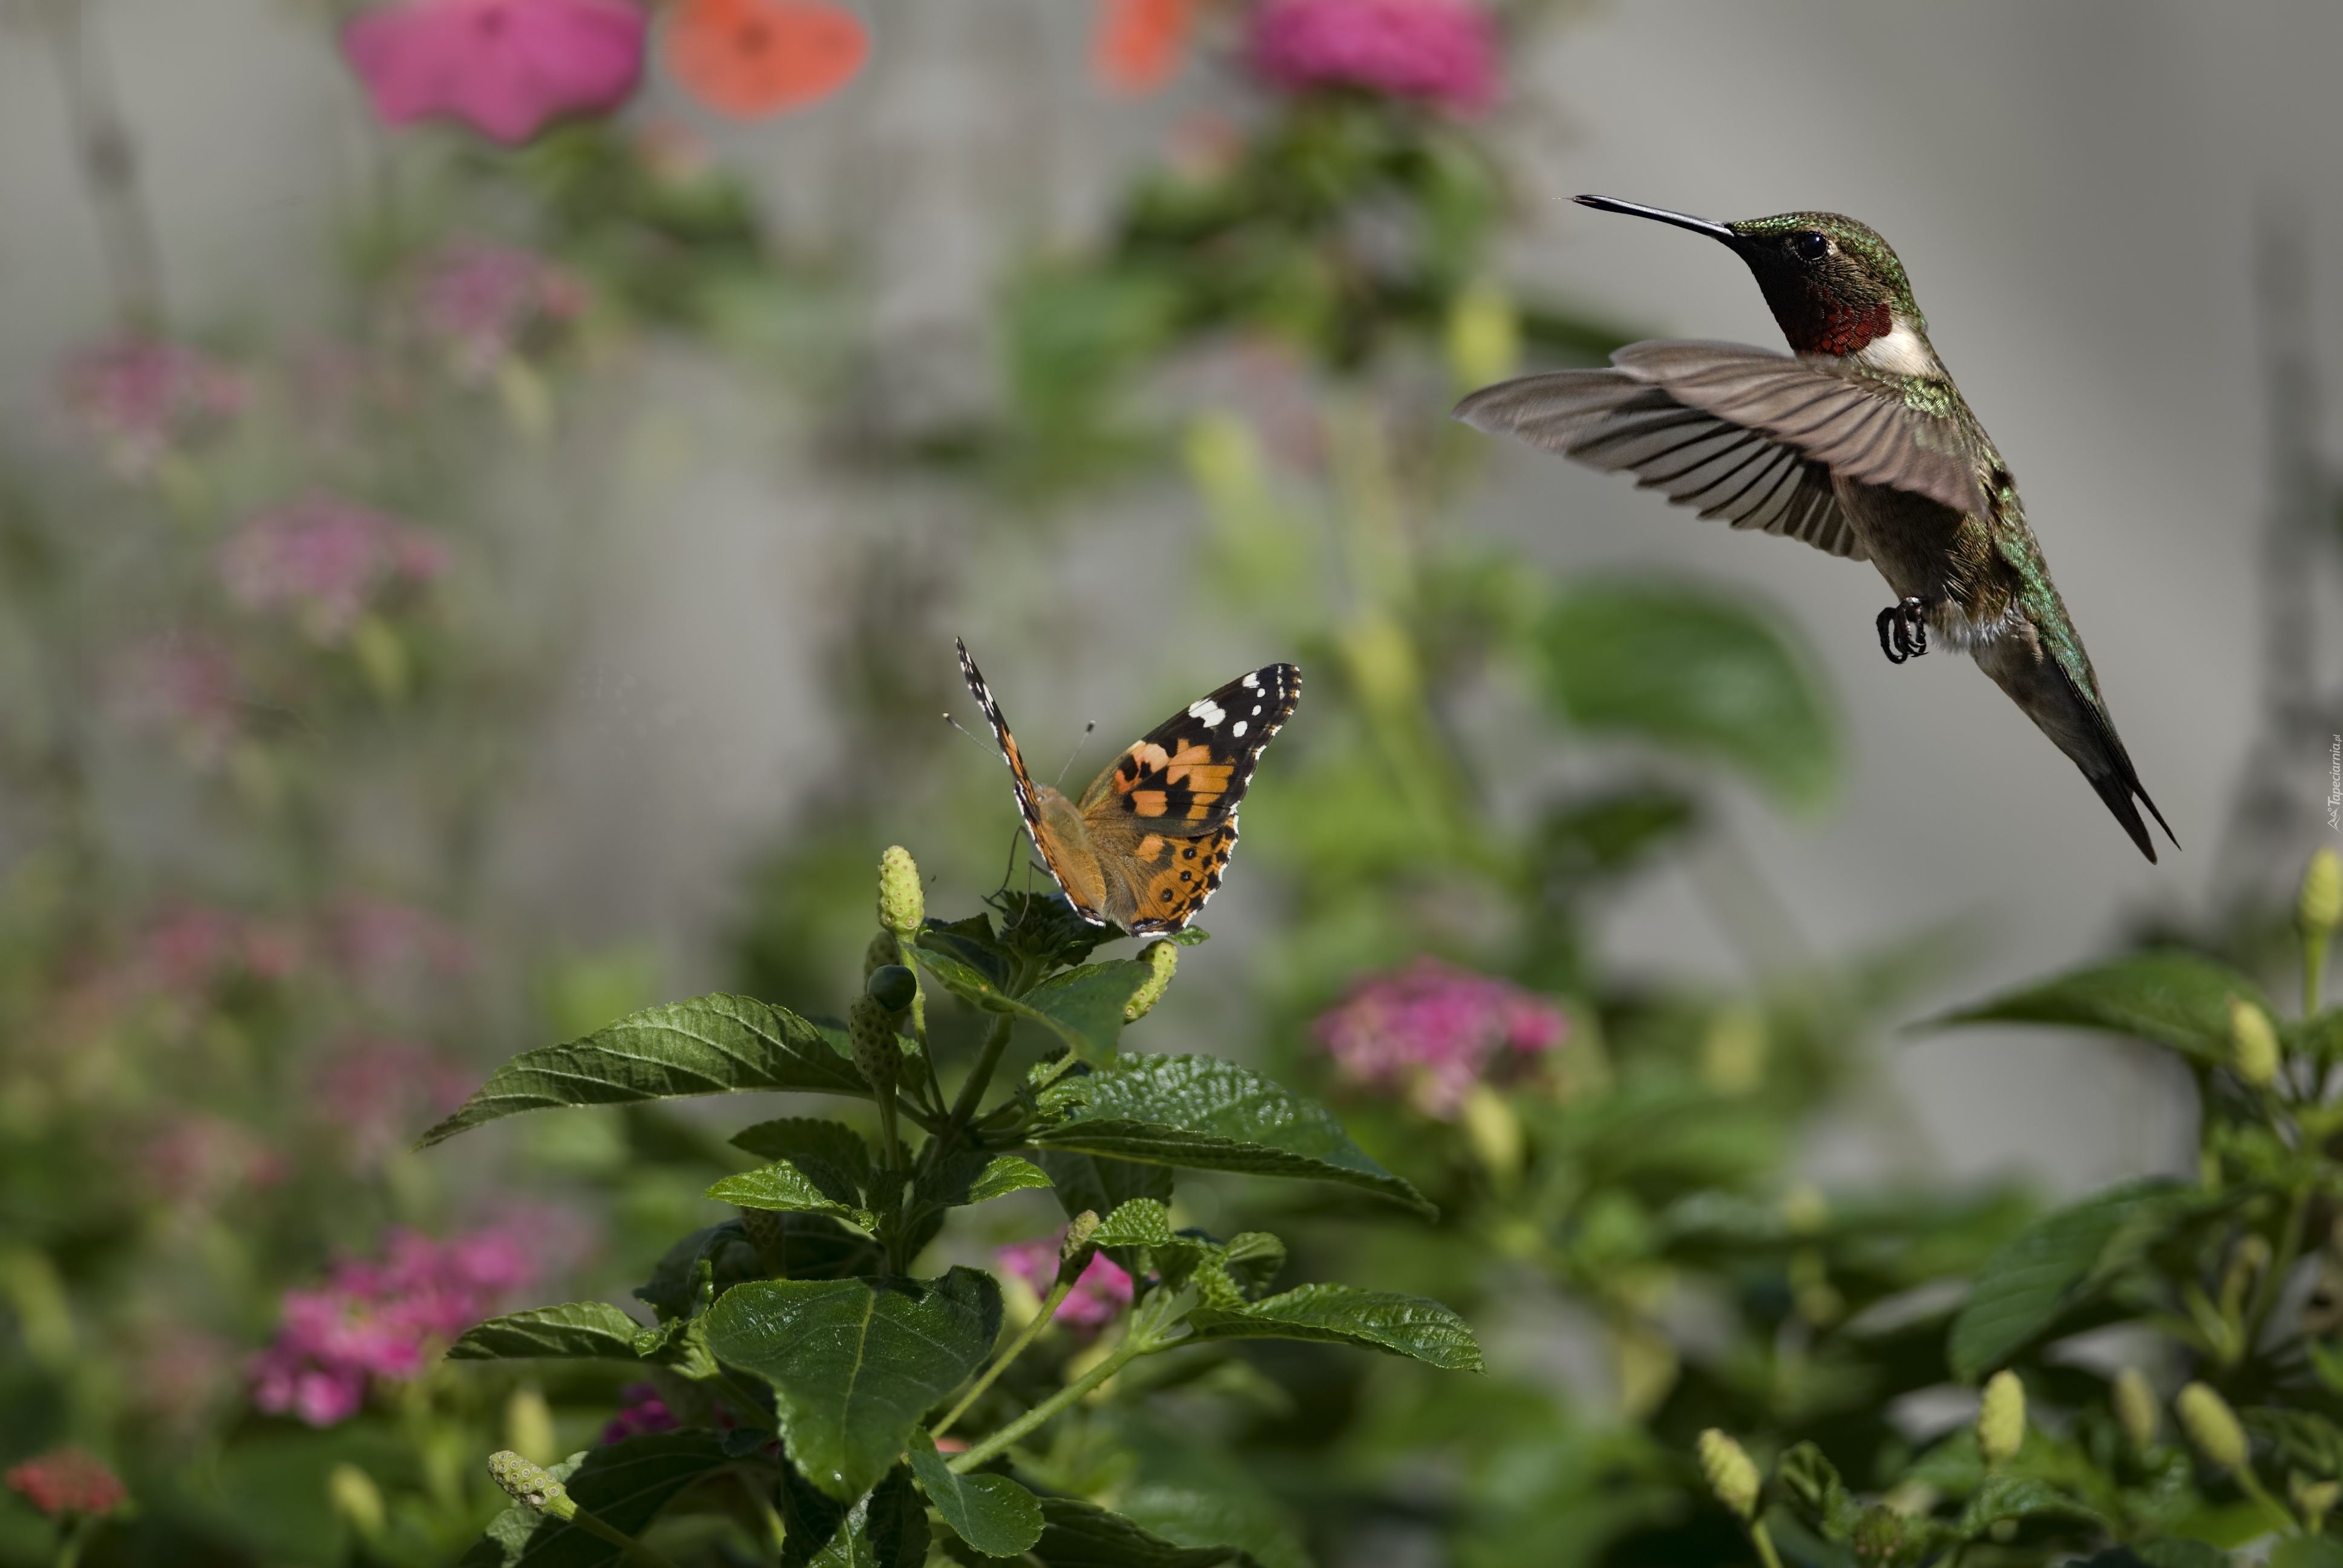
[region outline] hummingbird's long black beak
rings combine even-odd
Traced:
[[[1595,195],[1580,195],[1574,198],[1577,204],[1601,210],[1653,219],[1699,233],[1737,247],[1741,237],[1725,224],[1647,206]]]

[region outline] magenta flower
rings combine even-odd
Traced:
[[[1250,52],[1255,72],[1275,86],[1297,93],[1319,86],[1350,86],[1440,105],[1466,114],[1487,106],[1497,89],[1498,37],[1493,17],[1472,0],[1262,0],[1252,17]]]
[[[1133,1300],[1131,1277],[1102,1252],[1094,1254],[1051,1321],[1085,1333],[1093,1333],[1118,1316]],[[1040,1296],[1046,1297],[1057,1278],[1062,1235],[1004,1246],[995,1253],[995,1267],[1025,1282]]]
[[[1346,1000],[1317,1020],[1312,1030],[1344,1078],[1363,1085],[1400,1091],[1427,1114],[1453,1120],[1473,1083],[1503,1064],[1506,1053],[1523,1058],[1554,1049],[1567,1033],[1567,1020],[1553,1004],[1508,982],[1463,970],[1422,956],[1398,973],[1370,978],[1354,986]]]
[[[554,263],[526,251],[478,242],[467,242],[448,247],[423,265],[416,282],[416,309],[425,332],[445,347],[458,380],[474,385],[490,378],[534,327],[557,325],[573,318],[584,308],[585,293],[578,282]]]
[[[127,337],[86,350],[69,360],[60,375],[60,395],[68,411],[119,472],[135,480],[147,476],[168,456],[198,434],[238,414],[248,397],[245,382],[224,365],[192,347],[138,337]]]
[[[440,575],[448,564],[446,549],[437,540],[390,517],[327,495],[307,497],[254,518],[225,543],[218,561],[222,579],[231,598],[248,609],[291,608],[313,639],[328,645],[344,640],[379,589],[397,580],[425,582]]]
[[[345,1261],[336,1266],[323,1290],[286,1292],[277,1337],[250,1364],[254,1402],[264,1412],[292,1414],[313,1427],[334,1425],[359,1410],[372,1381],[403,1382],[422,1374],[447,1342],[537,1278],[539,1265],[518,1235],[494,1229],[439,1242],[406,1230],[392,1230],[381,1263]]]
[[[76,1446],[55,1449],[12,1467],[1,1477],[7,1488],[24,1496],[40,1512],[52,1517],[68,1514],[96,1516],[108,1513],[127,1500],[126,1488],[103,1462]]]
[[[628,1437],[675,1431],[680,1422],[660,1396],[656,1385],[647,1382],[626,1385],[620,1392],[620,1407],[616,1416],[607,1424],[599,1441],[605,1445]]]
[[[607,112],[622,105],[639,84],[644,50],[645,15],[627,0],[402,0],[356,17],[342,35],[345,52],[382,120],[396,126],[430,116],[449,116],[508,145],[525,141],[553,118],[566,114]]]

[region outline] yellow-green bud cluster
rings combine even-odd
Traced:
[[[863,955],[862,976],[866,983],[872,973],[881,967],[898,964],[902,960],[899,940],[891,931],[882,929],[873,936]]]
[[[900,1048],[897,1045],[893,1012],[868,994],[857,998],[849,1010],[849,1035],[856,1067],[867,1083],[880,1095],[891,1094],[900,1076],[901,1065]]]
[[[2323,936],[2343,922],[2343,860],[2333,848],[2322,846],[2309,859],[2301,883],[2298,906],[2298,920],[2305,934]]]
[[[564,1519],[576,1513],[562,1483],[543,1468],[509,1449],[491,1454],[488,1463],[492,1476],[508,1494],[530,1508]]]
[[[1061,1241],[1061,1251],[1060,1278],[1068,1278],[1070,1271],[1088,1267],[1088,1257],[1091,1251],[1091,1240],[1102,1223],[1096,1211],[1085,1210],[1071,1220]]]
[[[1150,976],[1126,1003],[1123,1021],[1131,1024],[1147,1015],[1165,993],[1176,970],[1179,945],[1167,940],[1150,944],[1138,960],[1150,967]]]
[[[2176,1400],[2176,1410],[2184,1431],[2207,1462],[2223,1469],[2243,1470],[2248,1462],[2248,1446],[2245,1432],[2234,1412],[2217,1392],[2200,1382],[2191,1382],[2181,1390]]]
[[[1979,1454],[1989,1470],[1999,1468],[2016,1455],[2025,1441],[2026,1416],[2026,1396],[2023,1384],[2016,1373],[2006,1369],[1995,1374],[1984,1386],[1976,1428]]]
[[[924,900],[919,871],[909,851],[900,846],[891,846],[883,853],[880,867],[877,914],[880,927],[902,941],[911,941],[924,921]]]
[[[2228,1000],[2233,1068],[2242,1081],[2256,1088],[2267,1087],[2277,1078],[2280,1065],[2280,1050],[2275,1029],[2268,1015],[2254,1002],[2232,996]]]
[[[1704,1476],[1718,1502],[1745,1523],[1755,1519],[1762,1481],[1754,1462],[1737,1442],[1717,1428],[1704,1430],[1697,1441],[1697,1452]]]
[[[2156,1397],[2145,1376],[2137,1368],[2126,1367],[2117,1374],[2111,1388],[2111,1402],[2119,1425],[2136,1448],[2145,1450],[2155,1442],[2160,1423],[2160,1410]]]

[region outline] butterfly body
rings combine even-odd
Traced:
[[[1300,670],[1288,663],[1268,666],[1240,678],[1189,706],[1125,749],[1075,799],[1031,779],[1002,712],[962,643],[959,651],[965,680],[983,710],[1005,759],[1030,838],[1078,914],[1094,924],[1114,923],[1134,936],[1168,934],[1183,928],[1218,887],[1238,835],[1237,813],[1261,752],[1295,709],[1301,688]]]

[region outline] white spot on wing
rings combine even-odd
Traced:
[[[1247,732],[1248,723],[1244,720],[1239,720],[1232,727],[1232,736],[1237,738],[1242,738]]]
[[[1258,673],[1249,673],[1242,678],[1241,684],[1248,689],[1258,689],[1259,683]]]
[[[1187,708],[1188,716],[1198,719],[1208,729],[1217,727],[1225,717],[1224,711],[1208,697],[1199,699]]]

